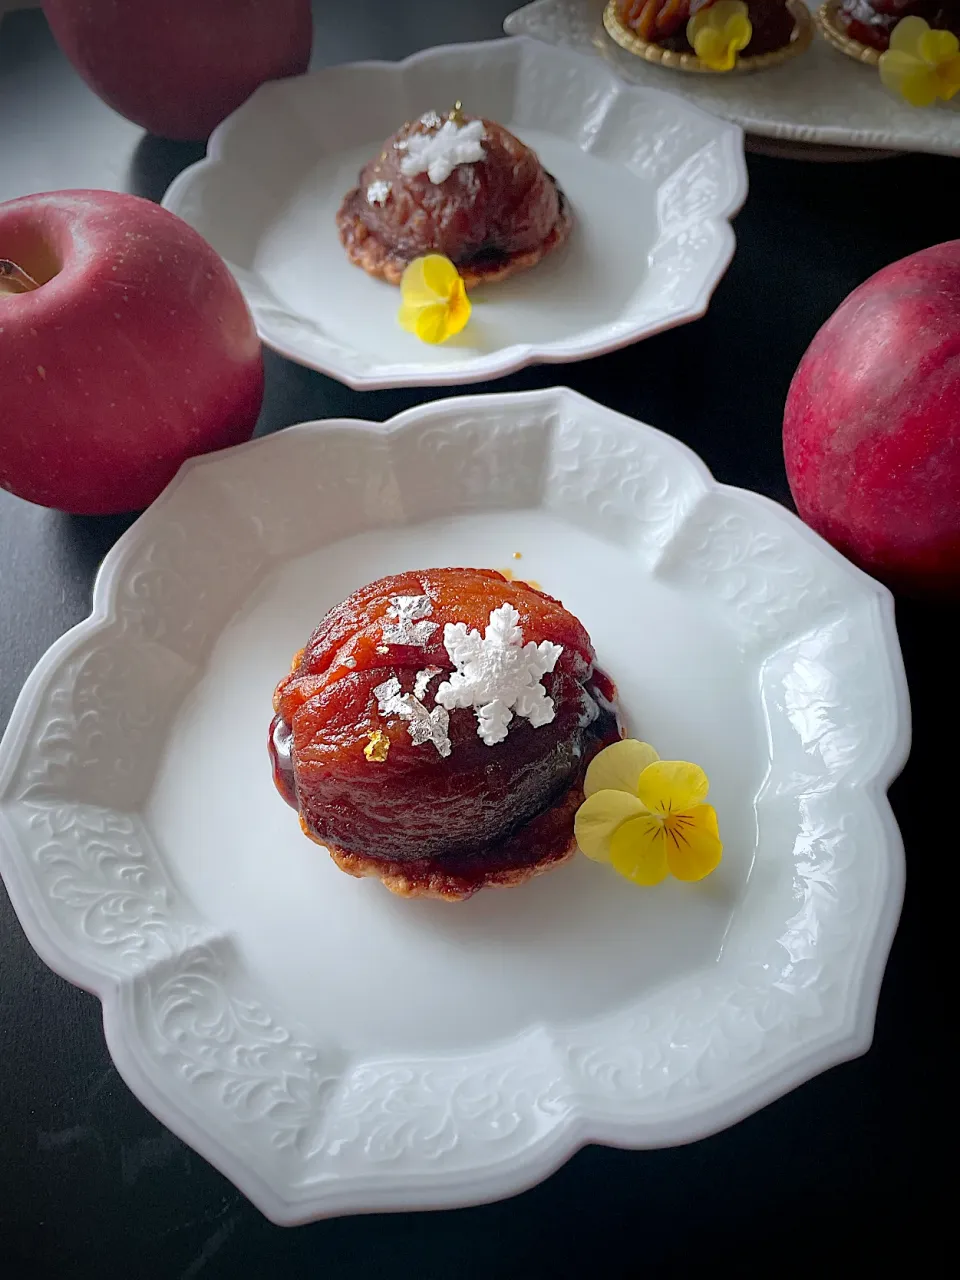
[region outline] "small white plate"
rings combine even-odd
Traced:
[[[552,45],[592,55],[632,84],[672,91],[709,112],[740,125],[749,135],[780,140],[780,155],[806,160],[817,159],[809,145],[790,150],[790,143],[852,148],[851,159],[865,159],[865,152],[911,151],[960,156],[960,98],[925,110],[911,107],[882,88],[876,68],[861,65],[831,47],[817,32],[809,51],[779,67],[754,74],[727,77],[683,73],[650,64],[618,47],[603,28],[602,15],[606,0],[537,0],[509,15],[503,26],[511,34],[532,36]],[[806,0],[811,10],[819,7],[820,0]]]
[[[495,378],[535,362],[566,362],[601,354],[702,315],[734,251],[730,219],[747,196],[742,132],[663,92],[628,87],[606,67],[532,40],[501,40],[429,50],[400,63],[368,63],[335,67],[265,85],[212,135],[206,159],[177,177],[162,203],[195,226],[229,263],[246,295],[264,342],[288,358],[336,377],[353,388],[455,384]],[[527,273],[471,292],[475,310],[467,330],[439,348],[423,344],[398,326],[399,289],[370,278],[347,260],[335,226],[335,214],[363,165],[402,124],[429,109],[445,110],[458,98],[469,112],[499,121],[535,149],[570,201],[576,223],[568,244]]]
[[[122,1077],[155,1114],[221,1169],[271,1218],[287,1224],[337,1212],[453,1206],[505,1196],[542,1178],[585,1141],[644,1147],[692,1140],[733,1122],[814,1073],[869,1047],[880,979],[902,900],[903,850],[884,792],[908,750],[907,697],[889,595],[773,502],[715,484],[697,457],[669,437],[563,390],[440,400],[386,423],[314,422],[190,464],[108,555],[95,587],[93,616],[56,643],[27,682],[0,748],[0,868],[27,935],[49,965],[102,998],[107,1042]],[[325,610],[367,579],[436,563],[513,567],[538,580],[582,618],[620,691],[629,726],[669,756],[697,759],[707,769],[726,847],[722,867],[704,883],[639,890],[582,857],[518,889],[484,891],[464,904],[398,900],[376,882],[350,879],[307,839],[272,785],[266,750],[272,688]]]

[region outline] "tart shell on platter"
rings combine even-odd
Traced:
[[[751,39],[730,68],[722,69],[708,65],[693,50],[685,34],[687,22],[692,15],[710,7],[711,0],[616,0],[609,0],[602,16],[608,34],[621,48],[645,60],[674,70],[711,75],[744,74],[773,68],[803,53],[809,48],[815,29],[813,18],[803,0],[748,0],[747,7],[753,27]],[[664,34],[657,34],[658,18],[664,27]]]
[[[553,597],[492,570],[436,569],[394,575],[367,585],[329,611],[276,690],[269,743],[277,789],[298,812],[304,833],[327,848],[338,867],[356,877],[375,876],[398,895],[463,900],[483,887],[516,885],[566,860],[575,851],[574,814],[583,800],[582,778],[593,755],[620,737],[613,684],[595,668],[594,649],[583,626]]]
[[[893,31],[904,18],[922,18],[933,29],[949,31],[960,38],[960,4],[955,0],[824,0],[815,15],[817,24],[827,41],[846,56],[870,66],[877,66],[883,53],[888,49]]]
[[[826,0],[816,12],[815,19],[825,39],[838,51],[855,60],[874,67],[878,66],[881,50],[863,43],[849,35],[841,20],[842,0]]]
[[[466,116],[456,107],[445,120],[432,111],[403,126],[361,170],[357,186],[347,193],[336,217],[339,234],[350,261],[375,277],[398,286],[407,265],[416,258],[437,252],[453,261],[467,287],[499,281],[534,266],[566,241],[573,222],[569,204],[555,179],[543,167],[535,152],[502,126],[489,120]]]

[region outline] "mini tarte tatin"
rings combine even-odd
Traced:
[[[811,42],[815,24],[803,0],[609,0],[604,12],[604,26],[614,41],[633,54],[672,69],[690,72],[715,73],[769,69],[804,52]]]
[[[947,30],[960,37],[960,2],[956,0],[839,0],[838,4],[829,7],[829,17],[834,27],[851,39],[866,48],[882,53],[888,49],[893,30],[904,17],[920,17],[927,21],[931,28]]]
[[[569,206],[555,179],[545,171],[535,152],[497,122],[462,114],[458,107],[445,118],[432,110],[398,130],[362,169],[357,186],[347,193],[336,218],[340,237],[351,262],[376,277],[399,285],[405,266],[418,257],[436,253],[447,257],[457,268],[467,287],[496,281],[532,267],[566,240],[572,223]]]
[[[574,816],[583,799],[583,776],[592,757],[620,737],[614,686],[596,667],[593,645],[582,624],[553,597],[493,570],[448,567],[398,574],[364,586],[328,612],[276,690],[269,744],[277,788],[299,814],[303,832],[327,848],[338,867],[356,877],[376,876],[397,895],[465,899],[484,886],[513,886],[562,863],[575,852]]]

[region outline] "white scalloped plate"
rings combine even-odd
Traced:
[[[350,1211],[454,1206],[505,1196],[541,1179],[585,1141],[639,1147],[686,1142],[729,1124],[816,1072],[869,1047],[878,989],[902,898],[902,847],[884,792],[908,751],[908,704],[890,597],[781,508],[757,495],[716,485],[696,456],[672,439],[565,390],[440,400],[381,424],[315,422],[191,463],[108,555],[97,581],[92,616],[53,645],[25,686],[0,749],[0,867],[28,937],[50,966],[101,997],[109,1048],[124,1079],[154,1113],[228,1175],[270,1217],[285,1224]],[[521,567],[582,617],[620,690],[629,725],[669,755],[698,759],[707,769],[727,848],[721,868],[704,883],[637,890],[583,857],[517,889],[483,892],[465,904],[398,900],[376,882],[347,878],[306,838],[272,786],[265,748],[272,687],[324,610],[359,584],[392,570],[439,563]]]
[[[550,45],[587,54],[615,70],[627,83],[672,91],[705,110],[739,125],[750,135],[780,141],[779,155],[805,160],[838,159],[836,148],[846,148],[850,159],[877,158],[885,152],[911,151],[960,156],[960,99],[922,110],[911,107],[883,89],[876,69],[859,64],[830,46],[818,33],[807,52],[777,68],[751,75],[731,77],[686,74],[655,66],[619,48],[603,29],[602,14],[607,0],[535,0],[505,18],[505,31],[546,41]],[[805,0],[811,9],[817,9],[821,0]],[[810,143],[824,148],[822,157]]]
[[[599,355],[702,315],[735,250],[729,220],[745,200],[747,184],[741,131],[664,92],[627,86],[605,66],[531,40],[506,39],[428,50],[402,62],[339,66],[264,85],[211,136],[207,158],[177,177],[162,202],[194,226],[228,262],[246,295],[263,341],[289,359],[335,377],[353,388],[460,384],[499,377],[532,363],[573,361]],[[468,329],[441,347],[424,345],[397,325],[398,289],[370,278],[347,261],[335,227],[335,213],[363,165],[402,124],[429,109],[444,110],[459,98],[470,112],[500,121],[534,147],[569,199],[577,222],[568,244],[529,272],[471,292],[475,310]]]

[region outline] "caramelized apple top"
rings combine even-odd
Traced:
[[[609,734],[612,710],[592,686],[594,651],[584,627],[553,597],[489,569],[435,569],[394,575],[361,588],[327,614],[276,690],[274,705],[284,736],[288,725],[296,801],[305,827],[320,840],[377,857],[405,860],[467,853],[488,848],[544,809],[576,783],[601,731]],[[547,642],[563,648],[541,679],[553,706],[550,718],[537,723],[518,709],[503,739],[490,746],[480,734],[476,706],[453,705],[449,712],[436,701],[438,688],[455,670],[444,641],[444,625],[461,623],[483,635],[494,610],[513,605],[524,644]],[[410,717],[384,694],[385,683],[392,682],[395,694],[417,698],[417,715],[435,717],[441,741],[415,734]]]
[[[274,710],[290,725],[302,705],[344,679],[371,686],[407,670],[413,675],[431,665],[448,674],[453,668],[442,639],[445,622],[460,622],[483,633],[492,610],[507,602],[517,609],[525,642],[548,640],[564,647],[556,668],[582,682],[592,669],[595,654],[587,632],[559,601],[519,580],[508,581],[495,570],[452,568],[408,572],[387,577],[361,588],[327,613],[275,693]],[[428,621],[436,625],[423,644],[384,644],[384,628],[390,629],[393,598],[427,596],[433,608]]]
[[[458,117],[462,124],[482,125],[482,160],[457,164],[441,182],[433,182],[426,171],[411,175],[403,172],[412,139],[429,139],[447,125],[433,112],[402,128],[385,142],[381,152],[364,167],[359,177],[359,216],[369,231],[401,257],[409,259],[433,251],[444,255],[461,267],[488,257],[494,258],[531,251],[541,245],[559,220],[559,194],[534,152],[502,126],[493,121],[467,116]]]

